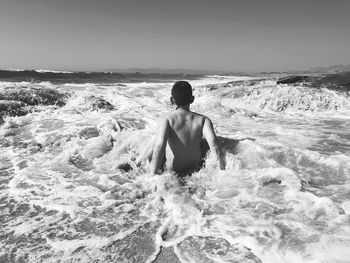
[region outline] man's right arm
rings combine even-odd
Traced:
[[[205,117],[203,129],[203,134],[210,148],[211,152],[215,154],[216,156],[217,161],[218,159],[220,169],[223,170],[225,169],[225,162],[223,154],[221,150],[221,148],[217,140],[217,138],[214,131],[213,125],[210,119],[206,117]]]
[[[165,150],[167,142],[169,130],[169,124],[167,118],[162,117],[158,122],[157,132],[155,140],[155,144],[154,144],[151,168],[151,173],[154,174],[158,173],[158,171],[161,167],[165,152]]]

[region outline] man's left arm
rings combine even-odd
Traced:
[[[224,170],[226,165],[224,156],[222,152],[221,148],[217,140],[216,134],[215,134],[212,122],[211,121],[209,118],[205,118],[203,129],[203,134],[205,139],[206,139],[208,144],[211,151],[215,154],[219,164],[220,169],[223,170]]]
[[[157,131],[153,152],[151,168],[151,172],[152,174],[156,174],[161,167],[165,152],[169,131],[169,124],[167,118],[162,117],[158,122]]]

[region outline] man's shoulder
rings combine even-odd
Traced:
[[[164,121],[170,121],[176,117],[174,116],[176,116],[174,112],[166,112],[168,113],[164,113],[159,119],[159,120]]]
[[[168,125],[172,126],[175,122],[177,122],[178,117],[177,116],[176,112],[168,112],[166,113],[165,113],[161,116],[158,118],[158,124],[161,125]]]
[[[163,115],[159,117],[158,116],[157,122],[165,122],[169,120],[169,114],[165,114]]]
[[[179,119],[179,114],[175,111],[170,112],[166,113],[159,118],[159,121],[162,122],[167,122],[170,124],[174,123],[175,122]],[[194,121],[198,123],[199,121],[203,126],[206,121],[210,121],[210,120],[207,116],[194,112],[191,111],[187,114],[192,116]]]
[[[204,122],[205,121],[209,120],[210,122],[210,119],[206,116],[195,112],[191,112],[194,114],[195,118],[196,118]]]

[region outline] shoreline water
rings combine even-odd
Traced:
[[[207,166],[187,179],[183,186],[169,173],[154,178],[149,176],[149,162],[143,158],[149,149],[156,118],[170,109],[169,96],[171,82],[108,84],[91,83],[58,85],[50,83],[0,83],[0,93],[7,95],[12,86],[22,91],[31,109],[22,116],[6,116],[0,128],[0,187],[1,207],[0,222],[3,227],[0,231],[1,260],[9,262],[63,261],[106,262],[128,262],[151,258],[161,246],[165,247],[154,262],[176,262],[175,254],[180,254],[183,261],[207,262],[211,260],[227,261],[236,256],[240,258],[239,262],[319,262],[323,260],[341,262],[350,257],[346,248],[350,243],[350,205],[348,184],[350,176],[349,98],[347,92],[306,86],[302,84],[276,84],[276,80],[247,77],[208,76],[191,81],[194,88],[195,102],[191,109],[211,117],[224,150],[228,166],[225,171],[217,171],[211,156],[207,160]],[[63,97],[65,102],[59,105],[54,101]],[[256,140],[239,140],[248,137]]]

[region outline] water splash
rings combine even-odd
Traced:
[[[192,108],[209,116],[213,121],[225,154],[227,170],[218,171],[210,155],[205,167],[191,176],[181,179],[165,171],[164,175],[151,177],[148,173],[150,166],[149,159],[156,116],[167,110],[171,110],[168,100],[171,83],[112,85],[87,84],[83,86],[64,85],[59,88],[73,94],[65,106],[60,108],[45,108],[21,117],[7,117],[0,130],[1,238],[0,262],[55,262],[59,260],[77,262],[154,262],[162,248],[173,248],[174,254],[181,262],[319,262],[323,260],[345,262],[350,256],[347,248],[350,244],[350,209],[349,196],[350,154],[349,119],[347,115],[349,100],[346,94],[320,89],[314,90],[303,87],[276,85],[273,81],[267,80],[249,85],[245,77],[241,83],[216,84],[214,76],[209,79],[194,82],[196,100]],[[113,110],[84,108],[84,98],[93,95],[103,98],[113,105]],[[78,135],[85,128],[93,128],[92,137]],[[217,82],[224,83],[233,80],[220,78]]]

